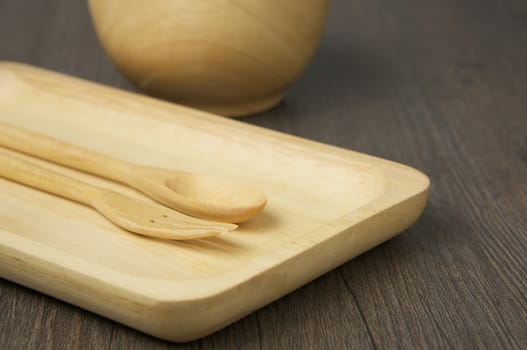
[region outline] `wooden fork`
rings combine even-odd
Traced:
[[[138,234],[166,239],[185,240],[215,236],[237,228],[235,224],[213,222],[190,217],[156,203],[152,203],[83,182],[47,169],[4,152],[0,152],[0,177],[4,178],[54,194],[91,206],[115,224],[127,230]]]

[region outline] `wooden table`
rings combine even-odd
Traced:
[[[337,1],[332,2],[326,31],[319,50],[308,70],[289,92],[286,102],[270,112],[242,119],[247,122],[405,163],[426,172],[432,180],[430,202],[421,219],[408,231],[219,332],[196,342],[182,345],[166,343],[70,305],[0,279],[0,349],[34,348],[127,349],[150,348],[286,349],[393,348],[523,348],[527,347],[527,72],[527,3],[523,0],[492,1],[404,0]],[[96,41],[84,0],[0,0],[0,59],[21,61],[127,89],[134,90],[111,64]]]

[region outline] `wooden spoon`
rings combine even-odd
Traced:
[[[239,223],[247,220],[258,214],[265,207],[267,200],[265,194],[257,190],[240,184],[222,180],[212,177],[185,172],[166,169],[149,167],[125,162],[42,135],[0,122],[0,145],[18,151],[42,158],[57,163],[123,183],[140,191],[160,202],[168,206],[192,216],[226,222]]]
[[[151,203],[100,187],[94,186],[44,168],[0,151],[0,176],[14,181],[85,204],[94,208],[115,224],[129,231],[143,235],[176,240],[185,240],[215,236],[234,229],[238,226],[232,224],[211,222],[190,217],[156,203]]]

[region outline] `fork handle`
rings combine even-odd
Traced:
[[[56,139],[5,123],[0,121],[0,146],[4,147],[63,165],[89,173],[107,178],[122,183],[127,183],[130,174],[132,170],[132,165],[105,155],[76,146]]]
[[[32,187],[50,193],[91,206],[92,206],[92,199],[96,196],[99,189],[96,187],[51,170],[46,169],[31,162],[26,161],[11,155],[4,151],[0,151],[0,177]]]

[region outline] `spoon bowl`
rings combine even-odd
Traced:
[[[258,190],[246,185],[209,176],[166,169],[137,166],[128,180],[129,185],[147,194],[156,200],[170,207],[176,208],[186,214],[206,219],[225,222],[240,223],[248,220],[262,211],[268,201],[264,193]]]

